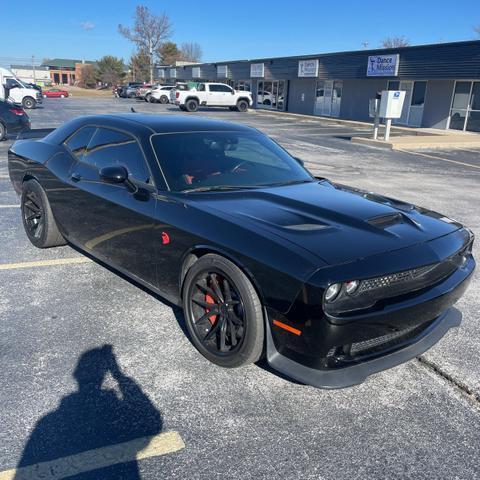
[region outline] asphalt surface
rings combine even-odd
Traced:
[[[0,313],[0,472],[6,470],[166,431],[177,431],[186,446],[177,452],[143,459],[74,478],[265,479],[480,478],[480,283],[478,273],[458,306],[465,316],[461,328],[451,332],[421,358],[369,378],[364,384],[350,389],[327,391],[297,384],[270,371],[264,364],[229,370],[214,366],[198,354],[185,335],[182,312],[94,262],[51,265],[51,260],[83,257],[70,247],[39,250],[30,245],[21,226],[19,201],[8,180],[6,154],[11,141],[0,143],[0,269]],[[327,120],[297,120],[259,113],[242,114],[218,109],[195,114],[247,123],[267,133],[301,159],[314,174],[431,208],[458,220],[480,234],[480,151],[459,149],[442,151],[392,152],[349,143],[351,135],[368,134],[368,128],[339,125]],[[42,108],[29,112],[34,128],[54,127],[81,114],[128,111],[132,105],[137,111],[166,114],[180,113],[172,106],[152,105],[130,99],[48,99]],[[102,389],[84,390],[85,378],[95,378],[99,371],[107,374]],[[13,268],[10,263],[44,261],[40,267]],[[478,241],[474,253],[480,258]],[[53,475],[33,478],[60,478]]]

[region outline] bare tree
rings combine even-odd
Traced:
[[[410,43],[408,39],[404,36],[394,36],[390,37],[386,37],[381,43],[381,48],[392,48],[405,47],[410,45]]]
[[[187,42],[182,44],[181,48],[181,52],[182,60],[192,62],[199,62],[202,58],[203,53],[201,47],[198,43],[194,42]]]
[[[126,38],[133,42],[137,47],[139,51],[144,52],[148,55],[149,60],[150,82],[153,83],[154,62],[159,48],[164,41],[171,35],[172,29],[171,23],[165,11],[159,15],[153,15],[147,7],[142,5],[137,5],[134,20],[134,24],[132,28],[125,27],[119,24],[118,28],[119,32]]]

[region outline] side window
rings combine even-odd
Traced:
[[[108,166],[118,164],[127,168],[130,177],[139,181],[146,183],[150,182],[150,174],[142,152],[136,140],[131,136],[118,131],[105,128],[98,128],[88,146],[88,148],[83,160],[88,163],[94,165],[99,169]]]
[[[232,90],[229,86],[225,85],[219,85],[217,86],[218,90],[216,91],[231,93],[232,91]]]
[[[199,84],[197,90],[200,91],[205,91],[206,89],[204,84]],[[210,87],[210,91],[212,91],[211,89],[211,85]]]
[[[77,159],[81,159],[85,152],[94,132],[95,132],[96,128],[87,126],[82,128],[69,137],[64,143],[75,157],[77,157]]]

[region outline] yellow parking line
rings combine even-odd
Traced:
[[[154,436],[139,438],[131,441],[87,451],[54,460],[0,472],[0,480],[12,480],[16,478],[27,478],[31,480],[58,480],[68,477],[119,464],[142,459],[164,455],[178,451],[186,447],[180,435],[174,431],[169,431]]]
[[[74,264],[79,264],[92,262],[93,261],[86,257],[74,257],[72,258],[56,259],[35,261],[14,263],[0,264],[0,270],[6,270],[27,268],[49,266],[63,265]]]
[[[0,205],[0,209],[3,208],[17,208],[21,206],[18,204],[8,204],[6,205]]]
[[[445,161],[470,167],[480,169],[480,166],[454,160],[449,159],[442,157],[434,155],[422,153],[418,151],[411,151],[400,149],[396,149],[393,151],[396,151],[413,155],[418,155],[423,156],[429,158]]]

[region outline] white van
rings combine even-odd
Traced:
[[[5,101],[9,99],[15,103],[22,104],[23,107],[28,109],[35,108],[37,104],[42,103],[42,97],[39,91],[26,85],[11,72],[8,69],[0,67],[0,99]]]

